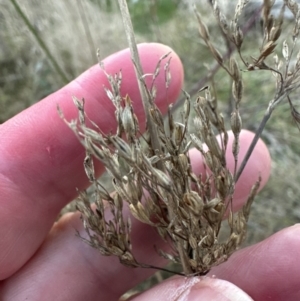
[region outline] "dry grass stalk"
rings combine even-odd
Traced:
[[[181,264],[183,271],[182,275],[204,275],[213,267],[225,261],[239,246],[245,237],[250,208],[260,183],[260,179],[255,183],[243,208],[236,213],[232,213],[232,201],[236,183],[271,113],[280,102],[288,98],[294,118],[299,121],[299,113],[295,108],[289,95],[299,86],[299,55],[294,66],[289,66],[299,32],[300,14],[297,7],[290,1],[285,1],[285,5],[295,14],[295,27],[293,33],[293,44],[290,51],[285,41],[283,49],[284,64],[275,57],[275,67],[269,67],[265,60],[274,52],[282,30],[284,7],[277,21],[270,14],[273,1],[264,1],[263,19],[264,23],[264,38],[257,57],[249,64],[242,54],[243,36],[238,25],[238,18],[247,1],[238,1],[233,21],[229,22],[219,9],[217,2],[213,0],[213,9],[217,20],[224,33],[235,46],[242,62],[249,71],[260,70],[267,70],[274,73],[277,85],[275,97],[270,101],[263,120],[240,168],[237,168],[242,121],[239,110],[243,95],[243,80],[237,59],[223,60],[222,56],[212,43],[210,35],[198,12],[196,12],[200,35],[218,62],[227,72],[232,80],[232,93],[235,103],[231,118],[231,129],[234,135],[233,154],[235,161],[234,174],[229,171],[225,155],[228,144],[228,137],[223,117],[218,110],[218,103],[208,87],[203,88],[196,99],[192,101],[186,92],[180,121],[174,121],[170,107],[166,126],[161,112],[155,104],[155,80],[167,55],[161,59],[153,73],[153,83],[150,90],[146,86],[135,43],[132,29],[125,1],[119,0],[143,101],[147,119],[147,133],[139,138],[139,124],[132,107],[130,96],[123,97],[120,93],[122,78],[121,74],[112,75],[106,74],[112,90],[106,90],[107,95],[114,105],[118,127],[115,134],[104,134],[93,122],[91,127],[87,126],[83,100],[73,99],[79,111],[78,121],[67,122],[87,151],[84,165],[88,178],[95,187],[94,201],[96,209],[92,211],[88,195],[84,192],[80,193],[78,209],[82,214],[83,223],[89,238],[86,242],[103,254],[117,256],[123,264],[133,267],[161,268],[138,262],[134,255],[134,249],[131,242],[131,219],[134,218],[155,228],[166,244],[166,250],[158,250],[159,254],[169,260]],[[111,196],[96,178],[93,163],[94,158],[101,161],[111,176],[115,191]],[[204,159],[207,172],[199,175],[194,173],[190,164],[189,150],[193,145]],[[226,241],[219,241],[219,231],[227,213],[230,232]],[[194,121],[195,133],[190,132],[188,123],[192,108],[196,114]],[[169,59],[164,67],[167,86],[169,86]],[[132,215],[128,218],[124,213],[125,205]],[[216,138],[217,133],[220,138],[220,143]]]

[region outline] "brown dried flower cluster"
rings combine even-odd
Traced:
[[[116,255],[122,263],[134,267],[154,267],[147,263],[141,263],[136,260],[131,240],[131,219],[134,218],[155,228],[166,244],[166,250],[158,250],[159,254],[171,261],[181,264],[184,275],[204,275],[213,267],[225,261],[239,246],[244,239],[251,205],[260,183],[259,179],[250,192],[247,202],[240,211],[232,213],[232,200],[236,183],[245,166],[266,123],[277,104],[287,98],[291,106],[293,115],[299,122],[299,115],[288,95],[299,86],[299,74],[300,58],[298,54],[296,63],[290,69],[291,53],[288,49],[287,42],[283,44],[284,69],[276,56],[274,68],[268,66],[266,60],[274,51],[282,30],[284,8],[287,6],[295,15],[295,26],[293,36],[293,50],[299,33],[300,15],[297,5],[291,1],[286,1],[277,21],[269,14],[274,1],[265,0],[263,8],[264,38],[258,57],[249,64],[242,56],[243,33],[238,24],[238,19],[247,1],[238,1],[234,17],[230,24],[220,10],[216,1],[212,1],[214,14],[225,36],[236,48],[242,62],[248,71],[263,69],[271,71],[276,77],[277,88],[275,96],[270,102],[260,126],[244,160],[238,171],[239,137],[242,125],[239,109],[243,94],[243,81],[237,60],[233,58],[226,60],[213,44],[209,33],[198,12],[196,12],[200,35],[207,45],[216,61],[226,70],[232,81],[232,93],[234,105],[230,123],[234,138],[232,150],[235,161],[234,173],[229,172],[225,155],[228,144],[228,137],[223,117],[219,112],[216,98],[208,86],[203,87],[194,101],[186,92],[180,120],[174,121],[170,105],[166,122],[155,102],[155,79],[160,71],[161,63],[168,55],[161,59],[153,73],[153,84],[149,90],[145,83],[137,52],[132,29],[125,1],[119,0],[144,105],[147,121],[146,134],[140,135],[138,121],[134,113],[130,97],[119,94],[122,81],[121,74],[107,75],[111,88],[106,90],[108,98],[113,102],[118,127],[115,134],[103,134],[93,122],[91,127],[87,126],[83,100],[73,99],[79,111],[79,121],[68,123],[86,149],[86,157],[84,163],[86,174],[95,188],[94,199],[95,209],[91,208],[89,197],[86,192],[81,192],[78,205],[88,237],[87,243],[104,255]],[[93,163],[93,158],[101,161],[111,176],[115,191],[111,196],[96,178]],[[189,151],[191,147],[195,147],[203,158],[207,171],[203,174],[194,174],[190,162]],[[225,241],[220,241],[219,237],[222,221],[226,216],[231,231]],[[169,60],[164,67],[166,74],[166,86],[170,85]],[[194,129],[192,133],[189,128],[189,121],[191,110],[195,112],[193,119]],[[125,207],[129,208],[130,216],[124,215]]]
[[[235,185],[234,177],[227,167],[225,155],[228,139],[222,115],[218,113],[216,101],[206,88],[205,97],[199,96],[192,105],[188,94],[185,102],[181,120],[177,122],[173,120],[173,115],[169,113],[167,127],[164,126],[163,117],[157,106],[152,102],[150,109],[150,116],[158,133],[159,149],[153,149],[149,140],[145,135],[138,137],[138,123],[128,96],[124,98],[118,93],[121,82],[120,74],[114,77],[108,76],[112,89],[107,94],[115,106],[118,123],[117,134],[107,135],[85,126],[84,102],[74,99],[80,113],[80,123],[74,128],[88,152],[85,161],[85,169],[90,181],[94,183],[96,188],[96,211],[92,210],[86,194],[81,193],[78,209],[82,212],[85,227],[89,235],[89,244],[98,249],[104,255],[117,255],[123,263],[135,267],[141,265],[135,259],[130,239],[131,221],[123,217],[124,203],[128,206],[132,216],[142,222],[155,227],[160,235],[167,243],[172,251],[159,250],[160,254],[170,260],[182,264],[185,275],[196,274],[204,275],[210,268],[226,260],[236,249],[244,238],[251,204],[259,183],[254,187],[245,206],[235,216],[230,209]],[[115,193],[111,196],[99,185],[94,173],[92,156],[102,162],[111,175]],[[191,167],[188,151],[191,146],[197,147],[207,166],[207,174],[194,175]],[[230,213],[228,220],[231,232],[227,241],[221,242],[217,239],[226,210]],[[188,122],[191,105],[197,113],[194,122],[196,133],[189,133]],[[238,115],[233,113],[232,128],[237,136],[241,130],[241,123]],[[221,146],[216,137],[216,133],[220,134]],[[105,200],[110,210],[105,209],[103,201]],[[238,147],[234,147],[234,155],[238,154]],[[126,139],[122,138],[125,133]]]

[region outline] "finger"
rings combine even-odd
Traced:
[[[1,140],[0,149],[0,206],[1,210],[0,215],[0,279],[4,279],[13,273],[30,258],[47,234],[60,209],[76,196],[76,188],[83,189],[87,187],[88,183],[82,164],[84,156],[84,150],[75,136],[59,117],[56,108],[58,104],[68,120],[76,118],[78,112],[71,99],[73,95],[79,98],[84,97],[86,101],[86,111],[90,118],[97,123],[104,132],[113,131],[115,127],[114,108],[103,89],[103,85],[109,87],[106,77],[99,66],[94,66],[68,85],[10,120],[1,126],[0,131]],[[140,117],[141,124],[145,120],[139,96],[138,88],[128,49],[104,59],[104,64],[108,73],[115,73],[122,69],[123,79],[121,92],[125,95],[129,94],[132,99],[136,114]],[[176,54],[172,52],[172,63],[170,67],[172,81],[167,92],[165,86],[165,77],[162,71],[156,80],[157,94],[156,104],[165,112],[169,102],[174,102],[179,94],[183,79],[183,72],[180,60]],[[158,44],[141,44],[139,48],[142,63],[145,73],[153,73],[159,59],[163,55],[171,51],[168,47]],[[97,168],[99,174],[103,169],[98,163]]]
[[[172,301],[176,300],[181,301],[194,301],[198,300],[205,301],[249,301],[254,300],[239,288],[231,283],[223,280],[206,277],[194,277],[190,278],[180,277],[174,277],[163,282],[149,290],[130,300],[135,301],[144,301],[157,300]]]
[[[254,300],[259,301],[271,300],[274,301],[289,301],[300,300],[299,282],[300,276],[299,262],[300,252],[300,224],[284,229],[265,240],[253,246],[241,250],[232,255],[227,262],[215,268],[210,272],[218,278],[224,279],[233,283],[250,295]]]
[[[25,296],[30,300],[41,300],[45,301],[60,300],[67,300],[78,301],[87,300],[91,301],[96,300],[118,300],[121,295],[134,286],[151,275],[154,270],[138,268],[130,268],[120,264],[116,257],[104,257],[97,251],[82,241],[79,237],[75,236],[75,229],[80,230],[80,235],[87,238],[82,226],[78,213],[70,213],[62,217],[53,227],[46,240],[33,258],[22,267],[19,271],[9,278],[1,283],[0,288],[0,300],[10,300],[12,295],[14,301],[24,300]],[[159,249],[162,244],[158,241],[156,230],[135,220],[132,226],[132,241],[134,253],[137,259],[141,262],[155,264],[161,264],[162,260],[154,250],[153,243],[156,242]]]
[[[74,235],[74,228],[80,227],[78,220],[78,214],[69,214],[56,223],[49,235],[47,240],[35,256],[19,271],[0,285],[0,296],[5,300],[14,297],[14,301],[24,300],[25,296],[30,300],[71,300],[75,301],[88,300],[118,300],[122,294],[150,276],[153,271],[139,268],[129,268],[120,264],[116,258],[108,257],[102,257],[98,252],[87,245]],[[199,300],[199,298],[208,298],[202,300],[235,300],[233,296],[238,296],[242,300],[253,300],[233,285],[224,281],[207,278],[189,278],[179,277],[165,283],[140,296],[135,300]],[[157,264],[162,264],[162,260],[155,253],[152,243],[158,239],[154,230],[135,221],[133,228],[133,246],[139,246],[134,255],[140,260]],[[137,223],[140,228],[136,231]],[[190,283],[189,279],[196,280]],[[184,297],[188,299],[175,299]]]
[[[264,142],[260,139],[251,155],[242,175],[235,186],[233,208],[234,212],[240,209],[246,201],[252,187],[261,175],[261,184],[259,190],[263,189],[269,178],[271,170],[271,160],[269,152]],[[240,149],[238,159],[238,167],[239,167],[254,137],[254,133],[243,129],[240,134]],[[229,138],[226,156],[227,165],[232,174],[234,171],[234,158],[232,154],[232,145],[234,138],[233,133],[229,131]],[[202,160],[199,160],[199,151],[193,149],[190,153],[194,173],[199,175],[203,168],[203,164]]]
[[[68,292],[69,299],[76,301],[80,299],[83,295],[89,300],[99,299],[108,300],[116,299],[128,290],[149,276],[152,271],[143,269],[133,269],[124,267],[115,259],[100,256],[96,251],[82,242],[79,238],[74,236],[76,228],[84,237],[85,233],[82,224],[78,220],[78,214],[74,213],[67,216],[57,222],[49,237],[32,260],[25,265],[21,271],[17,273],[3,284],[3,293],[8,294],[14,291],[18,287],[24,288],[28,287],[27,293],[29,294],[32,288],[28,286],[31,280],[37,278],[38,273],[47,274],[45,281],[42,276],[39,285],[42,291],[33,291],[40,294],[49,287],[49,283],[53,284],[51,287],[52,294],[57,294]],[[153,245],[160,247],[162,243],[156,234],[155,230],[135,221],[132,228],[133,246],[134,253],[140,262],[160,266],[165,263],[162,259],[156,255]],[[253,159],[259,161],[270,159],[268,153],[264,153],[265,147],[264,143],[259,143],[253,154]],[[204,172],[200,157],[198,161],[194,156],[192,160],[198,164],[196,168],[198,172]],[[260,165],[256,164],[256,169],[245,169],[245,173],[258,174],[260,170]],[[242,141],[249,139],[253,136],[246,134],[241,136]],[[245,181],[255,181],[256,177],[245,177]],[[126,273],[126,277],[121,277],[122,281],[115,280]],[[67,288],[59,283],[69,283]],[[244,184],[250,187],[254,182]],[[268,173],[263,176],[267,177]],[[69,274],[73,275],[71,278]]]

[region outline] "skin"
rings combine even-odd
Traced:
[[[152,274],[152,270],[127,268],[120,264],[116,258],[102,256],[75,236],[75,229],[84,235],[78,213],[68,213],[56,222],[57,215],[66,204],[76,197],[76,187],[80,190],[85,189],[89,184],[83,169],[84,150],[70,130],[59,117],[56,110],[57,103],[68,120],[77,118],[77,111],[70,97],[86,98],[86,110],[90,118],[97,123],[104,133],[115,130],[114,108],[106,96],[102,86],[110,87],[99,66],[94,66],[65,87],[24,111],[0,126],[0,281],[0,300],[117,300],[125,292]],[[138,296],[134,300],[189,300],[242,300],[261,300],[300,300],[300,291],[298,287],[299,271],[297,263],[300,253],[300,226],[293,226],[279,232],[262,242],[237,252],[225,263],[213,269],[208,277],[198,278],[194,281],[181,277],[174,277]],[[244,172],[237,185],[234,203],[234,209],[240,208],[245,200],[251,187],[261,173],[262,178],[262,188],[266,183],[270,173],[270,158],[267,148],[260,140]],[[143,128],[144,118],[137,88],[128,50],[110,56],[104,60],[106,71],[111,74],[123,70],[122,94],[131,96],[137,114]],[[162,266],[165,262],[153,252],[153,244],[161,245],[154,230],[134,221],[133,228],[133,243],[136,256],[140,261]],[[179,57],[173,51],[172,56],[171,71],[172,79],[170,88],[166,92],[163,71],[156,80],[158,96],[156,101],[162,112],[166,112],[168,104],[175,101],[180,93],[183,81],[183,70]],[[167,47],[159,44],[143,44],[138,46],[145,74],[153,72],[159,58],[171,50]],[[249,131],[243,131],[241,135],[241,147],[240,156],[243,156],[253,136]],[[196,151],[191,151],[193,168],[198,174],[202,169],[201,158],[197,157]],[[180,292],[186,285],[191,295],[173,295],[169,292]],[[103,172],[103,166],[99,162],[96,165],[98,176]],[[228,154],[229,166],[233,166],[229,149]]]

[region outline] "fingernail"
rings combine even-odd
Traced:
[[[253,299],[243,291],[239,288],[233,284],[227,281],[210,277],[202,277],[190,288],[190,292],[185,298],[180,301],[212,301],[212,300],[217,301],[253,301]]]

